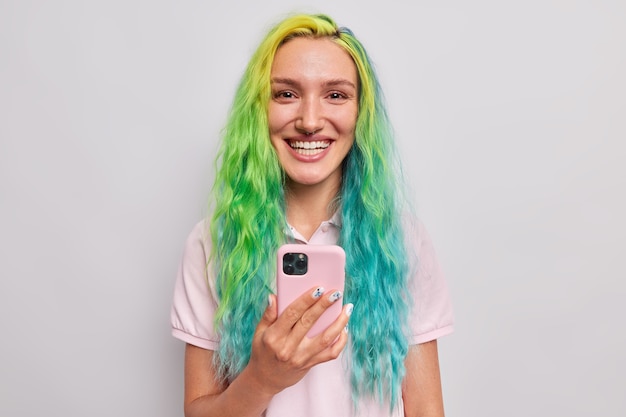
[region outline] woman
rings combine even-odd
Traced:
[[[364,48],[348,29],[340,28],[326,15],[296,15],[283,20],[269,32],[250,61],[238,89],[223,136],[214,191],[214,205],[211,219],[198,224],[188,239],[176,285],[172,315],[173,334],[187,343],[185,358],[185,413],[187,417],[204,416],[443,416],[436,338],[452,332],[452,313],[446,287],[428,237],[421,224],[404,215],[399,169],[394,157],[393,138],[376,76]],[[278,317],[274,292],[276,249],[285,242],[341,245],[346,253],[346,285],[342,315],[325,331],[312,339],[304,336],[319,316],[333,303],[340,302],[331,289],[322,296],[312,288],[297,299]]]

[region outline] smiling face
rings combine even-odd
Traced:
[[[326,185],[340,189],[342,162],[353,145],[358,109],[358,81],[356,67],[351,57],[339,46],[329,39],[315,39],[300,37],[290,40],[281,46],[276,53],[271,72],[271,85],[272,97],[268,109],[270,137],[279,159],[291,185]]]

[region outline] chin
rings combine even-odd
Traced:
[[[320,185],[326,183],[330,184],[336,181],[338,186],[341,181],[341,175],[340,170],[322,170],[310,169],[310,166],[308,170],[294,170],[288,174],[289,182],[305,186],[311,186]]]
[[[319,179],[315,179],[305,178],[307,179],[301,178],[293,178],[289,180],[291,183],[296,184],[307,186],[313,186],[319,184],[323,182],[323,180]]]
[[[288,177],[291,183],[297,184],[311,186],[319,184],[324,182],[329,176],[315,175],[293,175]]]

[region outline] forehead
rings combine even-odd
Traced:
[[[312,38],[301,37],[292,39],[284,44],[277,50],[272,67],[271,77],[296,77],[304,79],[312,78],[344,78],[356,84],[357,78],[356,66],[350,55],[333,41],[327,38]]]

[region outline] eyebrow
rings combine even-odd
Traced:
[[[323,84],[324,87],[345,86],[351,87],[356,90],[356,85],[350,81],[342,78],[326,80]],[[271,84],[284,84],[292,86],[299,86],[299,84],[296,80],[289,78],[280,78],[276,77],[271,79]]]

